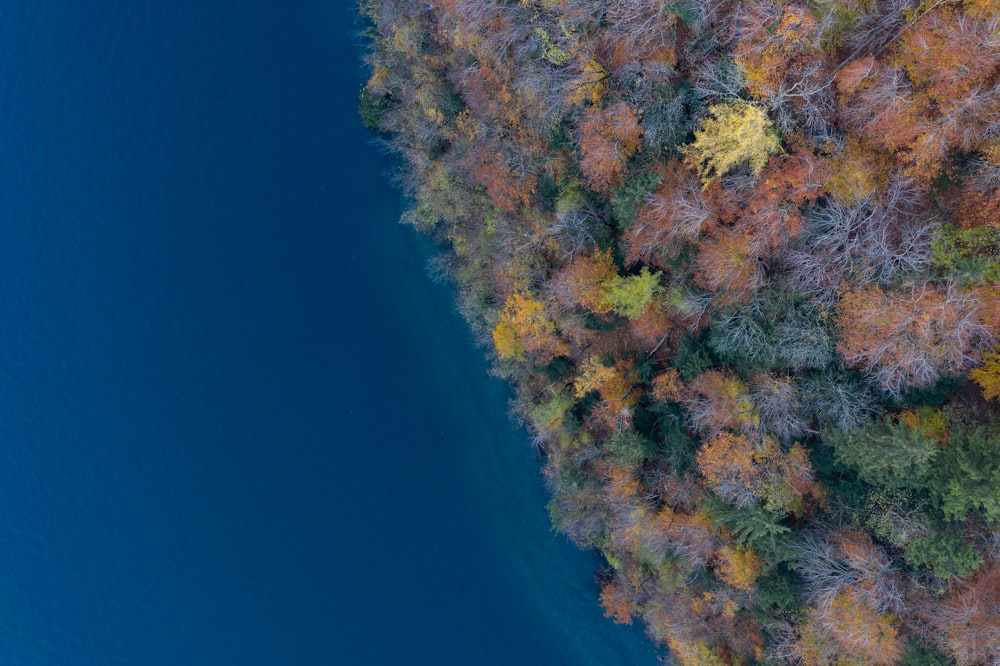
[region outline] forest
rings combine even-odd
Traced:
[[[430,272],[457,285],[459,309],[515,393],[512,412],[526,424],[542,457],[553,524],[579,545],[604,555],[599,602],[615,623],[640,622],[680,666],[1000,664],[1000,44],[1000,1],[988,0],[361,0],[370,77],[360,93],[360,115],[382,146],[400,157],[398,183],[410,202],[403,219],[441,243]]]

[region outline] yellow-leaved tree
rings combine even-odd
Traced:
[[[1000,353],[993,353],[983,357],[984,365],[969,372],[969,377],[979,385],[985,398],[1000,400]]]
[[[506,301],[499,320],[492,335],[498,355],[501,359],[521,361],[529,354],[539,366],[549,363],[553,358],[567,354],[569,350],[568,344],[557,335],[555,324],[547,313],[543,302],[527,293],[514,293]]]
[[[661,290],[660,281],[660,272],[650,272],[648,268],[644,266],[638,275],[624,276],[612,275],[601,284],[606,290],[601,302],[619,315],[632,319],[640,317],[647,309]]]
[[[744,162],[748,162],[755,175],[765,167],[770,155],[781,151],[781,145],[763,108],[757,105],[741,101],[712,105],[709,109],[711,117],[705,118],[694,132],[695,141],[681,148],[686,162],[697,168],[702,181],[706,184],[715,178],[723,175]]]

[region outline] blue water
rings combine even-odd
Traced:
[[[507,389],[486,375],[486,366],[451,307],[451,293],[423,278],[428,247],[396,221],[400,203],[382,175],[392,164],[373,150],[355,112],[359,72],[351,3],[184,0],[34,0],[0,5],[0,644],[0,663],[52,665],[543,664],[656,664],[656,656],[638,628],[613,626],[596,606],[595,560],[549,532],[544,492],[527,438],[505,420]]]

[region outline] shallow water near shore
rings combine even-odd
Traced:
[[[657,664],[656,654],[638,627],[613,626],[597,606],[596,559],[551,533],[544,506],[547,499],[527,435],[507,421],[507,387],[487,375],[488,367],[453,308],[449,287],[428,281],[423,270],[432,249],[410,229],[398,225],[399,197],[384,178],[393,161],[377,154],[355,112],[360,75],[353,4],[324,2],[110,1],[44,1],[6,5],[0,14],[0,260],[0,540],[0,662],[11,664],[268,664]]]

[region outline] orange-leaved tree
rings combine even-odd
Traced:
[[[935,608],[932,616],[937,629],[939,642],[947,654],[961,664],[994,664],[1000,662],[1000,562],[994,561],[981,568],[973,579],[953,592],[945,601],[942,608]]]
[[[736,377],[720,370],[708,370],[695,378],[688,386],[683,402],[689,423],[695,428],[702,430],[713,437],[725,428],[746,431],[757,427],[758,422],[747,386]]]
[[[640,395],[638,386],[639,380],[630,361],[620,360],[610,366],[605,365],[599,358],[592,356],[582,363],[574,385],[575,397],[582,398],[592,391],[597,391],[602,399],[594,411],[610,428],[619,429],[627,427],[631,423],[632,413]]]
[[[580,145],[581,157],[580,165],[588,184],[594,191],[607,194],[623,184],[627,160],[637,152],[641,145],[642,130],[634,107],[627,102],[617,102],[604,109],[592,108],[588,110],[581,125],[582,137]]]
[[[544,303],[528,293],[514,293],[506,301],[499,320],[492,335],[499,358],[507,360],[523,360],[530,355],[537,364],[544,365],[556,357],[566,355],[569,351],[569,345],[557,335],[555,324],[547,312]]]
[[[960,374],[975,363],[983,346],[988,342],[990,335],[981,318],[979,300],[955,288],[927,284],[902,292],[888,292],[874,286],[847,292],[840,300],[836,310],[840,339],[837,348],[846,363],[862,369],[872,381],[893,396],[899,397],[908,388],[929,386],[944,377]]]
[[[900,637],[896,618],[890,613],[880,613],[861,603],[848,592],[836,595],[828,606],[819,606],[811,608],[798,645],[801,663],[818,666],[834,663],[852,663],[891,666],[899,661],[903,653],[903,642]]]
[[[636,222],[627,230],[623,242],[626,252],[626,263],[630,264],[641,261],[664,267],[686,243],[695,242],[707,227],[713,224],[713,212],[702,196],[700,183],[693,173],[678,160],[672,159],[666,165],[662,182],[646,199],[639,211]]]
[[[598,314],[605,314],[611,311],[611,306],[605,301],[608,291],[606,283],[609,279],[618,276],[611,249],[602,250],[596,247],[591,255],[581,254],[576,257],[551,280],[548,288],[558,302],[568,308],[579,306]]]
[[[602,587],[600,598],[601,604],[605,610],[605,617],[612,618],[616,624],[632,624],[632,615],[635,611],[628,588],[613,579],[606,582]]]

